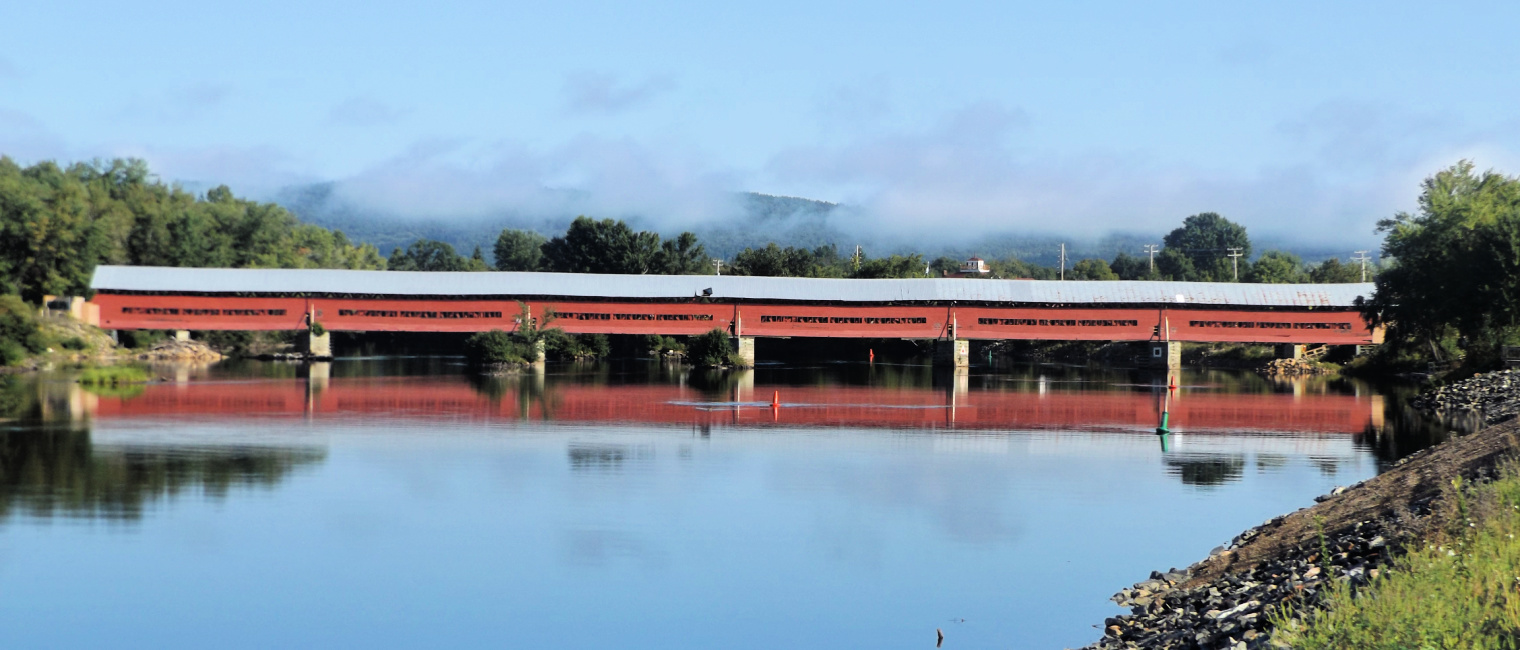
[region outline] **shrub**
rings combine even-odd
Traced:
[[[530,358],[534,356],[532,343],[528,342],[513,334],[499,330],[493,330],[486,332],[479,332],[469,337],[466,341],[467,352],[472,363],[482,365],[517,364],[527,363]]]
[[[115,386],[125,384],[143,383],[149,381],[149,374],[143,368],[135,366],[103,366],[84,369],[78,380],[80,384],[88,386]]]
[[[119,335],[120,343],[125,347],[132,349],[147,349],[168,337],[168,333],[163,330],[120,330]]]
[[[1512,465],[1503,469],[1501,480],[1474,489],[1454,480],[1454,510],[1447,531],[1440,532],[1418,544],[1360,590],[1338,581],[1328,588],[1327,608],[1300,622],[1291,620],[1285,611],[1274,612],[1273,644],[1300,649],[1373,648],[1446,648],[1499,649],[1520,647],[1520,597],[1515,594],[1520,568],[1520,478]]]
[[[68,350],[77,351],[85,350],[89,348],[89,344],[83,339],[77,336],[73,336],[64,339],[59,342],[60,347]]]
[[[318,337],[323,336],[326,332],[325,328],[319,321],[313,320],[310,324],[308,329],[311,335]]]
[[[715,367],[743,365],[741,360],[737,358],[728,333],[720,329],[714,329],[703,334],[691,337],[688,341],[687,348],[691,362],[696,365],[704,367]]]
[[[671,353],[682,354],[686,353],[686,345],[675,338],[652,334],[643,336],[643,344],[650,354],[657,356],[664,356]]]
[[[46,348],[38,326],[35,310],[17,295],[0,296],[0,359],[6,366],[15,363],[30,355],[42,352]]]

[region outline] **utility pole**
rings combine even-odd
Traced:
[[[721,275],[721,268],[723,264],[723,259],[714,258],[710,261],[715,267],[716,271],[716,275]]]
[[[1243,255],[1241,248],[1228,248],[1227,256],[1232,259],[1232,272],[1234,281],[1238,282],[1238,258]]]
[[[1370,259],[1367,255],[1368,251],[1364,250],[1356,251],[1356,255],[1352,259],[1355,261],[1359,261],[1361,266],[1361,281],[1365,283],[1367,280],[1367,263]]]
[[[1063,242],[1060,246],[1060,279],[1064,282],[1064,273],[1066,261],[1065,245]]]
[[[860,270],[862,254],[862,249],[860,245],[855,246],[855,252],[852,258],[854,271],[858,272]]]
[[[1150,266],[1150,273],[1154,275],[1155,271],[1154,257],[1160,246],[1152,244],[1149,244],[1144,246],[1149,256]]]

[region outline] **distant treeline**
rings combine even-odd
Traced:
[[[733,275],[836,278],[890,278],[943,277],[960,271],[963,260],[943,256],[929,261],[922,254],[895,255],[873,258],[860,249],[842,252],[835,246],[783,247],[773,243],[761,248],[746,248],[727,260],[709,261],[695,235],[683,232],[676,240],[661,241],[659,234],[635,231],[622,222],[578,217],[563,236],[547,239],[532,231],[503,229],[493,249],[495,269],[507,271],[545,271],[595,273],[637,273],[693,274],[720,272]],[[1112,261],[1096,258],[1079,259],[1065,269],[1029,263],[1014,257],[986,261],[987,272],[976,277],[1014,279],[1234,281],[1261,283],[1343,283],[1363,281],[1362,269],[1333,258],[1311,266],[1287,251],[1269,250],[1253,261],[1253,246],[1244,227],[1212,212],[1187,217],[1181,225],[1163,238],[1164,245],[1153,257],[1119,253]],[[473,262],[455,254],[448,264],[417,263],[436,259],[437,251],[451,248],[439,242],[425,241],[392,255],[390,267],[426,270],[466,270],[487,268],[478,249]],[[1368,279],[1378,270],[1369,266]]]

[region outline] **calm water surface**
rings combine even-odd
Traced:
[[[1345,380],[1272,384],[1244,373],[1186,373],[1174,394],[1145,372],[1035,366],[947,375],[918,366],[849,365],[700,374],[651,365],[560,368],[503,380],[469,380],[454,359],[351,359],[312,366],[249,363],[158,370],[168,381],[114,395],[83,392],[65,376],[0,379],[0,495],[0,643],[7,647],[807,647],[932,648],[939,627],[947,648],[1060,648],[1094,641],[1103,618],[1121,612],[1105,598],[1156,569],[1186,566],[1248,526],[1312,503],[1312,496],[1374,475],[1383,465],[1438,438],[1410,424],[1396,398]],[[1177,432],[1163,440],[1152,433],[1164,408]]]

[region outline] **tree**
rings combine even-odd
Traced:
[[[1438,340],[1465,340],[1470,352],[1491,361],[1497,358],[1499,346],[1514,341],[1520,328],[1520,290],[1514,279],[1520,276],[1520,180],[1494,172],[1474,173],[1472,163],[1465,160],[1424,180],[1417,213],[1400,213],[1379,223],[1378,230],[1386,234],[1382,253],[1398,262],[1377,275],[1375,294],[1363,306],[1363,314],[1375,325],[1390,325],[1389,341],[1396,345],[1435,346]]]
[[[1338,258],[1331,258],[1323,261],[1318,265],[1309,268],[1309,281],[1313,283],[1331,284],[1340,283],[1357,283],[1362,281],[1361,269],[1359,265],[1342,264]]]
[[[962,261],[946,256],[941,256],[930,262],[930,274],[934,277],[942,277],[959,272]]]
[[[1244,259],[1250,259],[1252,248],[1245,228],[1215,213],[1200,213],[1186,218],[1181,226],[1165,236],[1162,256],[1158,260],[1158,265],[1172,280],[1201,281],[1230,281],[1234,277],[1231,260],[1228,256],[1232,249],[1237,249]]]
[[[1093,258],[1079,260],[1073,267],[1068,277],[1074,280],[1098,280],[1103,281],[1118,280],[1119,277],[1104,260]]]
[[[773,242],[762,248],[747,248],[737,254],[731,264],[729,273],[736,275],[783,277],[842,277],[844,273],[836,245],[821,246],[811,250],[805,248],[781,247]]]
[[[447,243],[425,239],[419,239],[404,250],[399,248],[393,251],[388,263],[389,269],[399,271],[468,271],[468,261],[456,253],[453,247]]]
[[[886,258],[879,258],[863,260],[859,268],[853,273],[851,277],[864,279],[885,278],[905,278],[924,277],[926,264],[920,254],[906,255],[892,255]]]
[[[1024,261],[1014,257],[1009,257],[1003,260],[987,262],[993,279],[1030,279],[1047,280],[1056,279],[1060,276],[1058,270],[1053,267],[1046,267]]]
[[[473,250],[472,255],[464,263],[464,270],[472,272],[483,272],[492,270],[491,265],[486,262],[480,247],[476,246]]]
[[[605,219],[598,221],[580,215],[572,222],[564,236],[552,238],[542,246],[544,263],[548,270],[559,272],[642,274],[650,272],[660,245],[659,236],[653,233],[635,231],[620,220]]]
[[[522,230],[504,229],[499,235],[493,248],[493,253],[496,269],[500,271],[536,271],[540,269],[543,259],[542,247],[548,240],[536,232]]]
[[[1303,264],[1300,258],[1294,254],[1278,250],[1268,250],[1257,261],[1251,264],[1247,272],[1242,275],[1247,282],[1283,284],[1300,283],[1305,280],[1305,275],[1302,269]]]
[[[1150,263],[1148,259],[1134,256],[1121,252],[1115,258],[1110,267],[1120,280],[1131,280],[1154,279],[1150,269]]]
[[[383,268],[384,261],[372,247],[353,244],[339,233],[300,223],[291,213],[276,205],[238,199],[226,185],[213,188],[200,197],[153,180],[146,164],[139,160],[77,163],[61,168],[53,162],[41,162],[24,169],[8,158],[0,157],[0,292],[17,293],[35,301],[45,294],[85,295],[95,266],[102,264],[284,268]]]
[[[683,232],[676,239],[664,241],[654,260],[652,272],[668,275],[690,275],[705,274],[710,267],[705,248],[699,243],[695,233]]]

